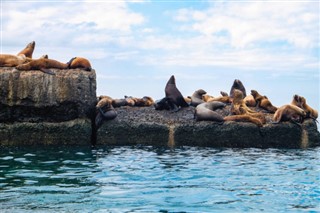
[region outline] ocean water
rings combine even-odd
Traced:
[[[101,147],[97,148],[83,147],[34,147],[14,148],[0,147],[0,212],[174,212],[320,212],[320,148],[302,150],[270,149],[223,149],[184,147],[171,149],[138,146],[134,147]]]

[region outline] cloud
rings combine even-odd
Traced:
[[[70,2],[51,2],[2,2],[2,36],[3,44],[15,44],[21,46],[30,41],[36,40],[37,44],[48,46],[67,46],[74,49],[83,48],[100,48],[107,43],[116,42],[122,42],[119,39],[132,34],[132,28],[143,24],[145,20],[142,15],[129,9],[128,4],[124,1],[120,1],[100,2],[96,1]]]
[[[2,26],[3,44],[20,47],[35,39],[40,50],[57,58],[68,59],[79,54],[83,56],[89,55],[91,59],[102,60],[112,60],[119,63],[123,61],[129,62],[139,66],[163,66],[172,67],[176,66],[195,67],[207,66],[259,71],[271,68],[277,72],[283,70],[289,72],[296,68],[315,69],[319,67],[317,50],[319,49],[319,11],[317,2],[256,1],[234,2],[209,2],[209,7],[205,8],[188,7],[171,10],[167,9],[160,12],[159,22],[150,21],[150,14],[143,10],[143,1],[94,1],[72,2],[3,2]]]

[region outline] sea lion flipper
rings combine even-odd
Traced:
[[[43,68],[41,68],[40,71],[42,71],[44,73],[51,75],[55,75],[55,74],[52,70]]]

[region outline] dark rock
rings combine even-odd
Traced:
[[[320,134],[314,121],[310,119],[305,120],[301,126],[289,122],[285,122],[277,124],[272,124],[272,114],[265,114],[267,118],[267,123],[262,128],[250,122],[226,122],[222,123],[206,121],[196,122],[193,117],[195,107],[184,108],[175,113],[164,110],[160,111],[156,110],[152,107],[121,107],[116,109],[118,115],[116,119],[111,121],[106,121],[97,132],[97,144],[116,145],[146,144],[148,145],[161,146],[166,144],[170,146],[197,146],[220,147],[237,147],[244,148],[248,147],[267,148],[304,148],[318,146],[320,145]],[[230,106],[228,106],[223,110],[218,111],[224,116],[228,115]]]
[[[29,145],[91,145],[91,121],[88,119],[75,119],[75,120],[56,123],[48,122],[31,123],[29,122],[16,122],[8,124],[9,123],[0,123],[0,146],[6,146]]]

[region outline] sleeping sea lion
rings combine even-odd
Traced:
[[[18,55],[24,55],[28,58],[32,58],[33,53],[35,48],[35,41],[30,42],[23,50],[22,50],[16,55],[20,56]]]
[[[31,61],[32,55],[35,47],[35,43],[34,41],[30,43],[22,50],[16,55],[8,54],[0,54],[0,67],[15,67],[17,66]]]
[[[263,125],[263,122],[258,118],[252,116],[248,114],[243,114],[241,115],[232,115],[224,117],[224,121],[228,121],[243,122],[250,122],[255,124],[260,127],[264,126]]]
[[[306,99],[303,97],[298,95],[294,95],[291,104],[296,106],[302,109],[306,112],[306,118],[311,118],[315,120],[318,118],[318,114],[317,110],[316,110],[312,108],[306,103]]]
[[[254,98],[256,102],[257,106],[268,111],[269,112],[274,113],[277,109],[277,107],[273,106],[267,97],[265,96],[260,95],[256,90],[251,90],[251,94]]]
[[[197,90],[192,94],[191,99],[191,105],[195,107],[200,104],[205,102],[203,100],[203,98],[202,100],[203,95],[207,94],[205,93],[207,92],[202,89],[198,89],[200,90]]]
[[[184,98],[181,93],[176,86],[175,79],[174,75],[172,75],[168,81],[165,88],[165,96],[167,99],[169,106],[170,106],[170,110],[175,112],[179,110],[180,110],[181,107],[187,107],[189,106],[184,99]]]
[[[244,86],[240,80],[236,79],[235,79],[229,93],[230,98],[233,98],[234,96],[234,90],[236,89],[240,90],[243,94],[244,97],[246,97],[246,90]]]
[[[31,61],[32,59],[27,57],[24,55],[23,54],[19,55],[1,54],[0,55],[0,67],[15,67],[17,66]]]
[[[91,71],[91,66],[90,61],[85,58],[79,57],[75,57],[71,59],[69,60],[71,61],[67,62],[69,70],[70,69],[74,69],[78,68],[82,69],[86,71]]]
[[[210,99],[215,98],[211,95],[205,94],[202,96],[202,100],[205,102],[208,102]]]
[[[68,65],[52,59],[45,58],[42,58],[38,59],[34,59],[31,61],[27,63],[19,65],[16,68],[19,70],[25,70],[23,71],[30,70],[39,70],[43,72],[48,74],[55,75],[55,73],[49,68],[63,69],[67,69],[68,67]]]
[[[142,107],[151,106],[155,103],[154,102],[152,98],[148,96],[144,96],[143,98],[134,98],[135,104],[134,106]]]
[[[197,121],[213,121],[222,122],[224,121],[223,116],[213,110],[223,108],[227,105],[221,102],[213,101],[215,102],[205,102],[200,104],[196,106],[194,117],[196,120]]]
[[[273,119],[274,123],[278,123],[282,121],[290,121],[296,123],[302,123],[304,118],[306,117],[306,112],[302,109],[294,105],[290,104],[282,106],[281,107],[277,109],[277,110],[274,114]]]

